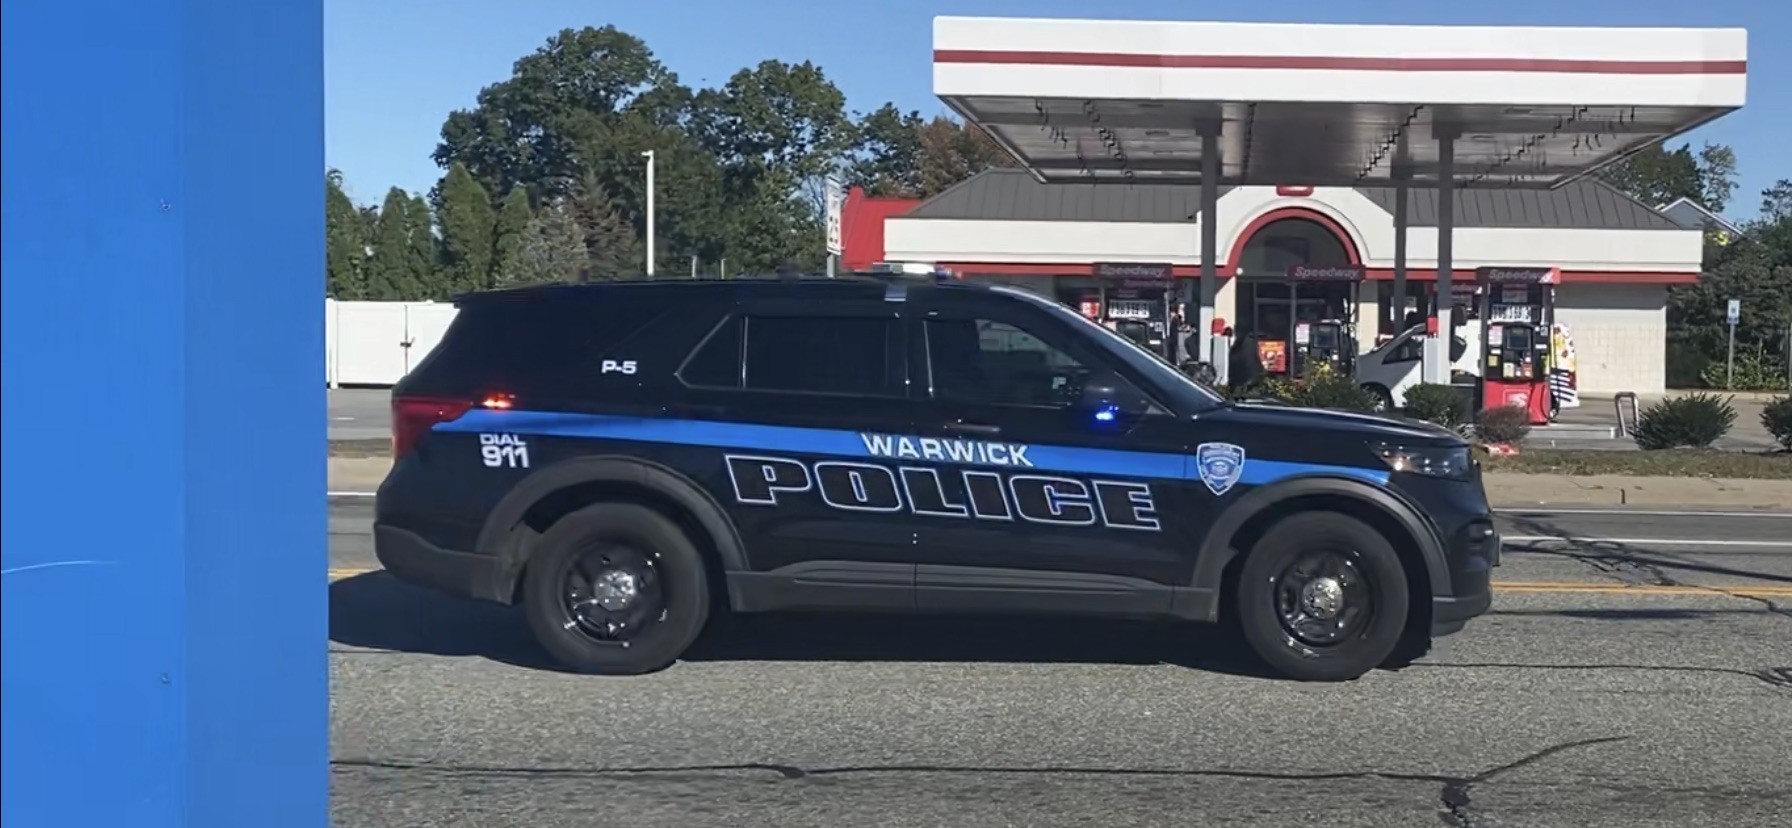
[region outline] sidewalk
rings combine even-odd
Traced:
[[[1792,480],[1737,480],[1689,477],[1639,477],[1612,475],[1582,476],[1500,473],[1489,473],[1484,477],[1488,498],[1496,508],[1540,505],[1631,505],[1747,509],[1792,509]]]
[[[1732,480],[1678,477],[1572,476],[1492,473],[1484,478],[1489,500],[1498,508],[1540,505],[1635,505],[1746,509],[1792,509],[1792,480]],[[390,467],[387,458],[352,458],[334,457],[329,459],[329,491],[370,493],[376,489]]]
[[[1525,445],[1541,448],[1632,451],[1638,448],[1632,438],[1616,436],[1616,413],[1612,397],[1608,395],[1581,396],[1579,407],[1562,410],[1556,424],[1535,427],[1524,441]],[[1720,397],[1735,396],[1731,403],[1738,415],[1730,433],[1715,443],[1714,448],[1727,451],[1770,451],[1778,448],[1777,442],[1761,424],[1761,414],[1766,405],[1778,395],[1762,393],[1707,391]],[[1638,413],[1668,397],[1677,397],[1696,392],[1671,391],[1664,395],[1643,395],[1638,398]]]

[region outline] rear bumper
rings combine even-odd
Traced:
[[[499,561],[496,557],[444,549],[431,543],[416,533],[392,525],[376,523],[374,527],[375,554],[382,566],[398,580],[461,597],[506,604],[512,603],[510,591],[501,587],[504,582]]]

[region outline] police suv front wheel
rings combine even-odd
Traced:
[[[1292,515],[1273,525],[1251,549],[1240,573],[1234,604],[1241,633],[1257,655],[1276,671],[1294,679],[1312,681],[1340,681],[1356,679],[1387,660],[1401,641],[1410,602],[1403,564],[1391,544],[1373,528],[1345,514],[1316,512]]]
[[[524,609],[531,629],[549,655],[568,669],[591,674],[628,675],[655,671],[674,663],[699,635],[707,618],[710,599],[703,558],[685,533],[670,519],[643,505],[602,502],[561,517],[540,539],[524,571]]]

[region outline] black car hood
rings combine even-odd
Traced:
[[[1443,445],[1465,445],[1467,441],[1458,433],[1432,423],[1404,417],[1327,409],[1308,408],[1271,404],[1240,403],[1226,406],[1199,415],[1200,419],[1211,422],[1231,422],[1252,426],[1306,430],[1318,433],[1330,432],[1397,441]]]

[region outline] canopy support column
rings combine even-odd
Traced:
[[[1411,176],[1407,131],[1402,129],[1398,142],[1393,170],[1395,197],[1393,216],[1394,228],[1394,264],[1392,294],[1389,304],[1389,322],[1392,333],[1396,335],[1405,329],[1408,268],[1409,184]]]
[[[1447,130],[1440,124],[1434,124],[1433,131],[1438,135],[1438,186],[1437,273],[1434,303],[1438,332],[1427,340],[1424,356],[1423,380],[1432,383],[1449,383],[1451,374],[1450,346],[1454,336],[1453,313],[1452,272],[1454,208],[1454,145],[1456,137],[1454,130]]]
[[[1222,339],[1213,332],[1218,285],[1217,262],[1217,206],[1221,159],[1219,141],[1222,124],[1217,118],[1197,123],[1197,130],[1202,140],[1199,217],[1200,233],[1200,303],[1194,340],[1205,344],[1198,360],[1211,363],[1220,383],[1227,382],[1228,361],[1220,350]]]

